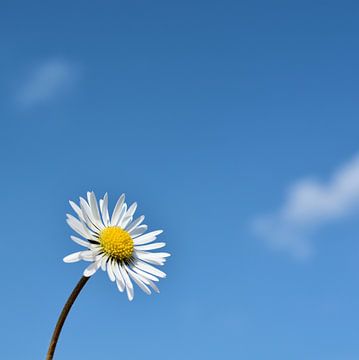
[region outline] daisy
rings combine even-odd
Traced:
[[[122,292],[126,291],[129,300],[132,301],[134,294],[133,280],[147,295],[151,294],[151,289],[159,293],[158,287],[154,284],[167,275],[153,265],[159,266],[163,265],[170,254],[166,252],[152,252],[165,246],[165,242],[155,242],[162,229],[146,233],[148,227],[144,223],[144,215],[134,219],[137,203],[127,207],[124,193],[119,197],[111,217],[108,208],[108,197],[107,192],[98,203],[94,192],[87,192],[87,200],[81,197],[78,205],[70,200],[70,204],[77,216],[67,214],[67,224],[82,237],[71,236],[72,241],[87,249],[67,255],[63,260],[67,263],[77,262],[81,260],[92,262],[83,272],[84,277],[90,277],[100,268],[108,274],[109,279],[117,284],[118,289]]]

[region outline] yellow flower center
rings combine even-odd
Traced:
[[[134,243],[131,237],[128,232],[116,226],[107,227],[101,231],[99,237],[100,243],[104,252],[111,257],[119,261],[126,261],[130,260],[133,254],[134,248]]]

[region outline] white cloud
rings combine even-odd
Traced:
[[[74,66],[68,62],[58,59],[53,59],[39,65],[31,71],[27,79],[20,88],[17,95],[17,99],[20,105],[25,106],[30,106],[35,105],[49,101],[65,93],[70,89],[76,79],[76,75],[77,73]]]
[[[329,222],[343,217],[352,213],[359,208],[359,155],[349,162],[339,168],[334,172],[329,181],[323,182],[313,179],[304,179],[296,183],[290,187],[284,203],[277,212],[259,217],[254,221],[253,226],[256,234],[266,240],[273,248],[288,252],[295,257],[300,258],[306,258],[312,254],[313,250],[311,239],[315,230]]]

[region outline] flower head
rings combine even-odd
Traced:
[[[152,250],[159,249],[166,245],[162,242],[154,242],[162,230],[153,231],[146,234],[147,226],[143,224],[144,215],[132,220],[137,207],[137,202],[128,207],[123,193],[117,202],[111,217],[108,210],[108,193],[98,203],[94,192],[87,192],[87,200],[80,197],[79,206],[70,200],[70,204],[78,217],[67,214],[67,224],[83,238],[71,236],[71,240],[88,249],[67,255],[63,260],[68,263],[75,262],[82,260],[92,262],[84,271],[84,276],[90,277],[100,268],[107,273],[111,281],[116,282],[118,288],[122,293],[125,289],[129,300],[133,300],[134,294],[133,281],[147,294],[151,294],[151,289],[158,293],[159,291],[155,283],[167,275],[152,265],[163,265],[170,254],[165,252],[152,252]]]

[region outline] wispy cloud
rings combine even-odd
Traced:
[[[274,248],[280,250],[285,251],[298,258],[306,258],[311,255],[313,250],[312,239],[315,230],[331,221],[341,218],[350,214],[355,210],[359,208],[359,155],[336,170],[327,182],[321,182],[315,179],[302,179],[290,187],[283,205],[274,213],[258,217],[253,223],[253,228],[257,235],[264,239]]]
[[[63,60],[57,59],[51,59],[35,67],[19,89],[16,98],[19,104],[23,106],[30,106],[35,105],[49,101],[57,97],[62,95],[68,91],[74,83],[77,77],[77,72],[73,64]]]

